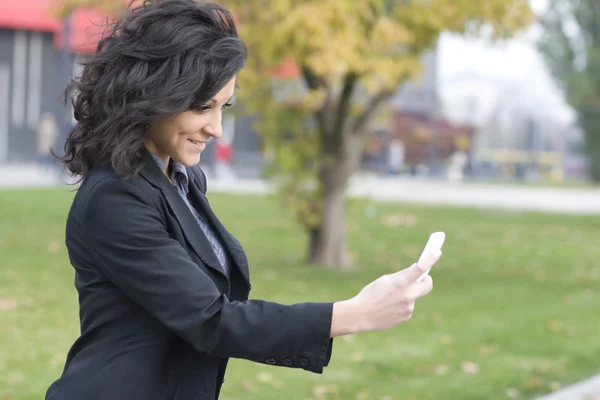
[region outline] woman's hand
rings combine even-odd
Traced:
[[[354,333],[377,330],[383,330],[391,328],[410,319],[413,313],[415,301],[431,292],[433,285],[432,279],[428,274],[421,282],[417,282],[418,278],[428,269],[420,267],[417,263],[404,270],[391,274],[385,275],[372,282],[363,288],[360,293],[350,300],[334,303],[331,333],[331,337]]]

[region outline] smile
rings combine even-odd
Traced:
[[[189,142],[200,151],[204,150],[206,146],[206,144],[205,142],[197,141],[190,139],[188,139]]]

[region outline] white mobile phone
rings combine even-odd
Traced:
[[[427,266],[427,271],[417,279],[417,283],[418,282],[422,281],[442,254],[441,249],[445,240],[445,232],[435,232],[430,235],[429,239],[422,252],[416,264],[423,265]]]

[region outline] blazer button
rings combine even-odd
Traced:
[[[307,367],[309,365],[309,361],[307,359],[303,358],[299,360],[299,364],[303,367]]]
[[[275,359],[273,358],[267,358],[265,361],[265,363],[272,365],[275,365],[277,363]]]
[[[285,358],[287,359],[282,360],[282,364],[285,366],[289,367],[293,366],[293,361],[291,359]]]

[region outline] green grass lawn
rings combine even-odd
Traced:
[[[436,285],[431,295],[419,301],[412,320],[391,330],[335,339],[333,360],[323,375],[233,360],[226,378],[222,399],[368,399],[437,400],[528,399],[600,372],[600,268],[597,259],[600,236],[600,217],[580,217],[447,208],[435,208],[398,204],[372,204],[365,213],[365,204],[355,203],[350,211],[348,231],[356,267],[351,273],[311,268],[304,263],[305,243],[303,235],[272,198],[212,195],[210,199],[217,213],[248,251],[253,281],[252,297],[288,303],[307,301],[333,301],[349,298],[377,276],[411,265],[432,230],[447,231],[443,258],[431,271]],[[49,384],[60,375],[67,352],[78,333],[78,312],[72,272],[64,246],[64,223],[73,193],[61,190],[0,191],[0,400],[40,400]]]

